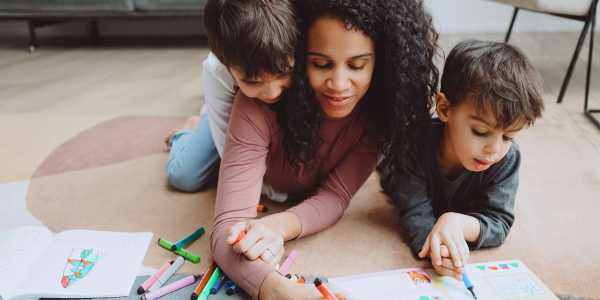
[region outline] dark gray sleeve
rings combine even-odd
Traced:
[[[520,153],[516,144],[513,144],[507,155],[500,162],[495,165],[486,176],[487,188],[480,198],[476,199],[474,211],[468,214],[478,219],[480,223],[480,235],[479,240],[471,245],[474,249],[500,246],[505,240],[514,221],[514,209],[515,197],[518,186],[518,171],[520,164]]]
[[[386,191],[399,211],[400,225],[409,247],[415,256],[419,253],[427,237],[436,221],[433,211],[431,200],[428,196],[427,189],[427,182],[422,170],[415,169],[406,171],[396,172],[393,181],[389,183]]]

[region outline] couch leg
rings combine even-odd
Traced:
[[[35,24],[33,20],[28,20],[29,38],[30,36],[29,47],[29,52],[32,53],[34,52],[37,46],[37,39],[35,29]]]
[[[97,43],[99,36],[99,30],[98,21],[96,20],[92,20],[90,23],[90,36],[93,43]]]

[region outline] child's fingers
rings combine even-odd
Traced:
[[[457,274],[462,274],[463,270],[463,268],[457,268],[454,266],[454,262],[449,258],[442,258],[442,264],[441,266],[452,271]]]
[[[450,256],[456,268],[462,267],[461,257],[457,247],[453,240],[447,239],[444,242],[444,243],[450,252]]]
[[[438,265],[434,265],[433,267],[438,274],[442,276],[446,276],[455,277],[456,275],[456,273],[451,269],[447,268],[442,265],[436,266]],[[452,265],[452,262],[449,263]]]
[[[424,258],[428,256],[430,251],[430,241],[431,233],[428,235],[422,248],[418,254],[418,255],[420,258]]]
[[[466,262],[466,254],[464,246],[464,240],[463,238],[454,236],[452,239],[453,241],[453,245],[455,245],[457,254],[458,254],[458,261],[460,262],[460,266],[456,266],[458,267],[462,267]]]
[[[440,253],[441,257],[449,258],[450,257],[450,253],[448,249],[445,245],[442,244],[440,247]]]
[[[461,236],[462,237],[457,237],[457,241],[456,241],[461,253],[462,264],[463,266],[466,265],[470,255],[468,246],[464,238]]]
[[[430,248],[431,253],[430,253],[432,264],[440,266],[442,262],[440,254],[440,246],[441,244],[439,236],[437,234],[433,234],[431,237]]]
[[[468,243],[467,244],[466,240],[462,239],[463,243],[463,246],[465,250],[466,255],[466,259],[465,264],[470,258],[470,249]]]

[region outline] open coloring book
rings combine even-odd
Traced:
[[[7,300],[36,299],[41,297],[50,298],[79,298],[127,296],[139,270],[152,237],[152,233],[127,233],[81,230],[70,230],[54,234],[44,227],[38,226],[26,226],[0,232],[0,299]]]
[[[358,299],[403,300],[473,300],[473,296],[465,287],[463,282],[449,277],[441,277],[432,269],[403,269],[390,271],[334,278],[330,279],[335,285]],[[470,264],[466,268],[478,299],[489,300],[559,300],[520,260]]]

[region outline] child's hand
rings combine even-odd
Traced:
[[[432,264],[436,270],[443,265],[443,256],[452,261],[451,266],[462,274],[463,268],[470,256],[469,249],[464,237],[463,218],[461,214],[449,212],[442,215],[438,220],[429,234],[423,247],[419,253],[419,257],[424,258],[430,255]],[[441,252],[441,246],[445,246],[448,255],[443,255]]]
[[[448,276],[453,277],[460,281],[462,278],[462,274],[464,270],[463,268],[456,268],[451,258],[450,257],[448,248],[444,245],[440,245],[440,251],[442,258],[442,265],[438,266],[432,263],[433,267],[437,273],[443,276]]]
[[[261,223],[259,220],[250,220],[237,223],[229,229],[227,240],[228,243],[232,245],[234,251],[238,253],[243,253],[248,259],[253,260],[260,258],[264,261],[274,266],[279,262],[284,254],[284,244],[282,235],[277,233]],[[241,232],[245,232],[245,236],[240,240],[236,242]]]

